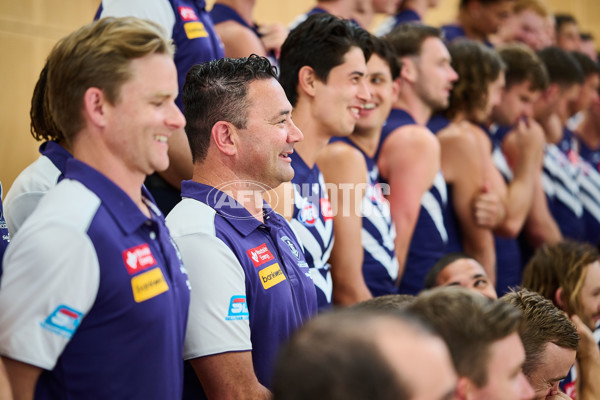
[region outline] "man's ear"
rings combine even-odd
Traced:
[[[472,381],[466,377],[459,377],[457,383],[455,395],[457,400],[470,400],[475,398],[474,391],[476,387]]]
[[[556,291],[554,295],[554,301],[557,306],[562,310],[566,310],[564,302],[562,298],[563,294],[563,290],[562,287],[559,287]]]
[[[316,84],[317,78],[315,72],[312,67],[307,66],[303,66],[298,73],[298,85],[300,89],[311,97],[315,96],[316,90]]]
[[[108,102],[103,91],[96,87],[89,87],[85,92],[83,98],[83,110],[86,119],[96,126],[102,127],[106,126],[107,120],[106,122],[107,111],[106,106]]]
[[[230,156],[237,154],[238,136],[238,131],[236,127],[232,124],[228,122],[224,121],[217,121],[213,126],[211,130],[211,136],[214,143],[218,150],[223,153]]]
[[[415,61],[410,57],[401,57],[401,64],[400,77],[406,80],[411,83],[417,81],[417,69]]]

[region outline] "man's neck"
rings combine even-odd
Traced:
[[[292,113],[293,119],[296,125],[303,133],[304,139],[294,145],[294,150],[303,160],[309,168],[313,168],[319,153],[328,143],[332,136],[331,132],[327,132],[326,129],[311,112],[310,106],[298,104]]]
[[[123,160],[109,151],[101,142],[90,140],[92,134],[85,134],[79,133],[75,139],[72,146],[74,158],[79,160],[101,173],[127,194],[143,213],[149,218],[151,214],[147,206],[143,201],[141,191],[146,175],[141,172],[131,170]]]
[[[586,111],[582,122],[579,129],[575,130],[577,135],[584,143],[589,149],[594,150],[600,149],[600,126],[597,126],[592,116],[589,115],[589,111]]]
[[[398,98],[393,104],[393,108],[403,110],[410,114],[415,121],[417,125],[421,126],[425,126],[429,120],[432,114],[432,109],[427,105],[417,96],[411,93],[407,93],[403,95],[401,94]],[[405,88],[408,85],[404,85]]]
[[[194,170],[192,180],[205,185],[217,188],[224,188],[223,190],[240,204],[255,218],[261,222],[264,222],[263,213],[263,198],[264,190],[263,185],[254,185],[245,177],[235,173],[233,168],[225,162],[216,160],[209,155],[210,160],[204,160],[204,162],[197,162],[194,166]]]
[[[476,30],[473,26],[472,21],[472,17],[465,11],[459,11],[458,20],[458,24],[464,31],[467,38],[485,43],[489,40],[486,35]]]
[[[367,155],[372,158],[374,157],[378,147],[381,136],[381,127],[362,130],[357,128],[353,134],[348,138]]]

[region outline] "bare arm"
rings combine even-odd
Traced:
[[[365,283],[362,271],[364,258],[364,254],[361,235],[362,225],[361,203],[365,192],[367,182],[366,178],[367,170],[364,158],[360,152],[346,143],[337,142],[326,146],[320,153],[317,162],[327,184],[334,214],[333,225],[335,240],[329,261],[331,265],[331,269],[333,284],[333,300],[335,304],[350,305],[371,298],[371,294]]]
[[[227,57],[234,58],[247,57],[252,54],[256,54],[262,56],[266,56],[267,52],[259,37],[252,31],[236,22],[232,21],[225,21],[214,26],[216,31],[224,45],[225,55]]]
[[[230,352],[196,358],[197,359],[189,360],[199,379],[208,398],[212,400],[242,400],[246,399],[251,400],[266,400],[271,399],[271,395],[270,391],[259,383],[254,372],[251,353],[248,350],[243,352]]]
[[[440,166],[440,151],[439,142],[426,128],[415,126],[405,126],[394,131],[385,141],[380,154],[378,164],[381,174],[388,182],[390,186],[390,193],[388,197],[392,219],[395,225],[397,234],[395,242],[396,255],[399,263],[399,279],[402,277],[410,243],[417,221],[420,210],[422,196],[431,186]]]
[[[462,235],[461,239],[464,251],[479,261],[485,269],[491,281],[495,284],[495,252],[493,236],[490,229],[480,227],[473,217],[472,208],[473,201],[482,190],[485,180],[485,167],[484,162],[485,152],[475,133],[468,126],[461,124],[460,126],[452,125],[438,134],[442,151],[442,169],[448,183],[452,185],[452,202]]]
[[[6,371],[6,376],[2,376],[2,380],[5,380],[7,376],[11,389],[14,400],[29,400],[34,398],[35,388],[39,377],[42,371],[41,368],[5,357],[2,357]],[[3,389],[0,393],[6,396]],[[2,398],[11,398],[11,396]]]
[[[544,138],[542,128],[533,120],[521,120],[513,131],[508,134],[503,143],[503,148],[507,161],[514,173],[514,180],[508,184],[506,216],[504,221],[498,228],[496,232],[501,235],[511,237],[516,237],[522,229],[533,202],[536,177],[541,173],[541,169],[544,147]]]
[[[527,239],[534,248],[546,243],[550,244],[559,242],[562,238],[561,232],[548,207],[547,199],[543,189],[540,172],[537,176],[534,186],[534,190],[531,208],[526,220],[524,227]]]

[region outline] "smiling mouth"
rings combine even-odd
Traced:
[[[349,107],[349,108],[351,112],[355,118],[359,118],[360,116],[360,112],[362,109],[362,107]]]
[[[363,109],[366,110],[371,110],[376,108],[376,104],[374,103],[366,103],[365,105],[364,103]]]
[[[164,135],[154,135],[154,139],[159,142],[161,143],[165,143],[165,145],[168,141],[168,136]]]

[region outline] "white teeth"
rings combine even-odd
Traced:
[[[163,143],[167,143],[168,138],[167,136],[159,135],[155,135],[154,138],[157,141]]]
[[[354,116],[358,118],[359,116],[359,112],[361,111],[357,108],[352,107],[350,108],[351,112],[355,115]]]
[[[363,108],[366,110],[370,110],[375,108],[377,106],[373,103],[368,103],[364,104]]]

